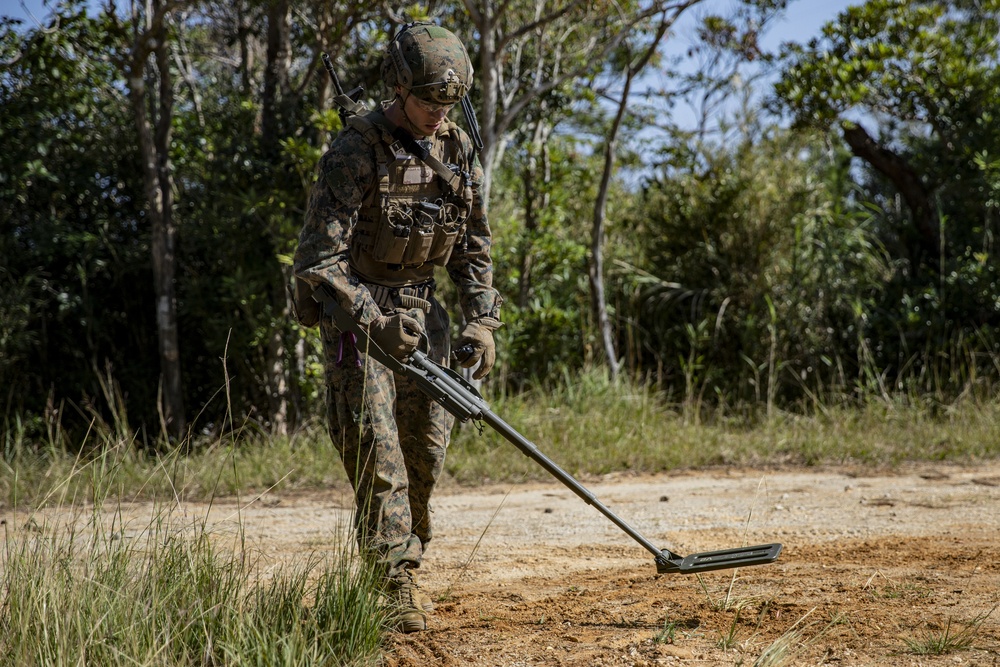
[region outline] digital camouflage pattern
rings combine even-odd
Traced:
[[[342,131],[319,163],[317,181],[310,194],[305,223],[300,235],[294,262],[295,275],[314,285],[327,284],[333,288],[340,304],[362,325],[368,325],[380,315],[379,307],[362,283],[362,279],[393,287],[423,284],[433,279],[435,267],[430,265],[397,269],[367,261],[364,257],[351,258],[351,239],[358,212],[366,201],[376,193],[378,170],[374,152],[360,132],[350,127]],[[459,160],[458,166],[470,174],[473,196],[471,212],[465,223],[466,231],[463,242],[452,253],[446,268],[459,293],[462,312],[468,322],[485,316],[499,319],[499,310],[502,300],[493,286],[493,268],[490,256],[491,238],[485,205],[480,195],[483,172],[468,135],[453,123],[445,123],[431,140],[431,154],[444,162]]]
[[[354,487],[358,507],[357,522],[359,541],[380,556],[389,577],[397,576],[405,568],[418,566],[427,543],[432,539],[429,499],[442,468],[454,418],[416,387],[351,346],[349,338],[340,334],[328,317],[321,322],[328,396],[328,428]],[[364,282],[396,287],[426,284],[434,278],[434,264],[399,268],[368,261],[352,252],[352,236],[360,210],[378,186],[378,166],[374,150],[360,132],[349,127],[340,134],[320,162],[294,261],[295,274],[313,285],[326,284],[332,288],[340,305],[364,326],[393,309],[381,309]],[[479,189],[483,174],[467,134],[448,122],[429,140],[431,153],[443,161],[454,162],[471,176],[473,200],[462,243],[456,245],[444,269],[456,286],[464,319],[469,321],[486,317],[498,319],[502,299],[492,285],[493,271],[490,255],[491,235]],[[448,313],[432,297],[430,314],[418,309],[407,311],[425,325],[431,359],[446,365],[450,350]]]
[[[326,363],[330,436],[341,457],[355,492],[357,505],[356,526],[362,545],[376,553],[389,578],[397,577],[404,568],[419,566],[423,552],[432,537],[430,498],[442,471],[454,417],[407,379],[399,377],[364,353],[342,345],[340,332],[326,318],[321,326]],[[429,342],[428,357],[440,363],[446,363],[450,352],[449,319],[446,310],[433,298],[429,315],[418,309],[406,311],[423,325]]]
[[[432,24],[418,23],[404,28],[390,44],[381,67],[382,80],[390,91],[397,85],[409,90],[420,99],[441,104],[456,104],[467,94],[471,85],[473,71],[472,64],[464,45],[452,32]]]

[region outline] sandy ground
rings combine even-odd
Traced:
[[[559,482],[469,489],[447,484],[435,498],[435,536],[420,572],[421,585],[437,602],[427,632],[391,635],[385,662],[388,667],[425,665],[511,667],[531,665],[998,665],[1000,651],[1000,463],[974,467],[923,465],[892,471],[854,469],[724,470],[653,476],[614,476],[582,481],[594,495],[656,545],[684,554],[759,543],[781,542],[784,549],[777,563],[699,575],[658,575],[651,554]],[[285,562],[333,548],[349,521],[351,500],[344,489],[321,493],[264,495],[237,513],[235,503],[217,502],[209,515],[213,530],[224,533],[242,528],[268,558]],[[206,509],[193,505],[184,509],[196,517]]]

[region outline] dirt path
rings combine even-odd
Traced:
[[[998,665],[1000,656],[1000,592],[1000,463],[983,467],[922,466],[889,473],[847,469],[771,471],[725,471],[649,477],[612,477],[584,482],[599,499],[655,543],[683,554],[755,543],[782,542],[785,550],[776,564],[700,575],[656,575],[651,555],[619,529],[559,483],[477,489],[443,488],[435,505],[436,536],[421,571],[421,583],[437,601],[429,632],[394,636],[387,664],[397,667],[423,665],[511,667],[533,665],[752,665],[769,647],[787,645],[790,660],[763,664],[810,665]],[[333,532],[349,520],[349,500],[341,491],[318,495],[265,497],[242,514],[244,522],[266,553],[291,558],[330,546]],[[969,636],[971,647],[938,655],[916,655],[907,643],[926,649],[964,637]]]
[[[666,665],[1000,665],[1000,462],[980,467],[920,466],[890,473],[850,469],[703,472],[649,477],[616,476],[583,482],[597,497],[654,543],[683,554],[755,543],[782,542],[785,548],[778,563],[700,576],[656,575],[652,555],[559,483],[470,489],[448,486],[436,496],[435,536],[420,574],[425,589],[438,601],[428,632],[391,637],[387,666]],[[263,496],[238,514],[231,503],[216,503],[211,514],[212,531],[237,531],[238,521],[267,558],[294,560],[332,547],[349,522],[350,497],[342,490],[318,494]],[[907,642],[930,651],[947,637],[953,644],[967,636],[969,647],[939,655],[915,654]],[[767,650],[784,645],[791,655],[785,662],[756,662]],[[191,516],[203,515],[205,507],[188,506]]]

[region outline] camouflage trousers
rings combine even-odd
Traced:
[[[360,547],[373,553],[383,565],[387,576],[391,578],[406,568],[419,567],[423,553],[432,537],[430,497],[442,470],[455,418],[413,385],[358,349],[325,317],[321,326],[325,358],[329,433],[339,453],[355,493],[355,526]],[[427,335],[426,352],[429,358],[443,364],[447,361],[450,349],[449,319],[446,310],[432,298],[430,314],[416,309],[407,312],[422,322]]]

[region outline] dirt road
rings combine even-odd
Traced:
[[[656,545],[684,554],[776,541],[785,545],[778,563],[700,575],[657,575],[653,556],[592,507],[557,482],[469,489],[446,484],[435,497],[435,536],[420,572],[421,583],[437,604],[426,633],[390,636],[386,667],[456,667],[716,665],[822,665],[863,666],[1000,665],[1000,462],[974,467],[920,465],[894,471],[844,469],[703,471],[650,477],[616,476],[581,481],[606,505]],[[347,537],[352,503],[345,487],[320,493],[270,493],[254,499],[183,504],[175,509],[198,526],[208,516],[207,528],[215,536],[244,535],[265,566],[297,562],[333,549]],[[153,506],[129,506],[125,522],[141,531]],[[40,522],[69,517],[54,509],[41,511]],[[9,525],[20,526],[35,519],[15,516]]]
[[[599,499],[656,544],[683,554],[755,543],[782,542],[785,550],[776,564],[689,576],[656,574],[651,554],[559,483],[467,489],[447,485],[437,497],[434,516],[436,535],[421,571],[421,583],[438,602],[428,632],[391,638],[389,666],[660,665],[998,665],[1000,655],[1000,463],[977,467],[919,466],[891,472],[848,469],[701,472],[651,477],[616,476],[583,482]],[[241,514],[246,527],[267,554],[287,560],[327,548],[348,520],[350,502],[343,490],[321,494],[265,496]],[[219,505],[213,513],[221,530],[233,519],[231,509]],[[769,650],[785,661],[756,662]]]

